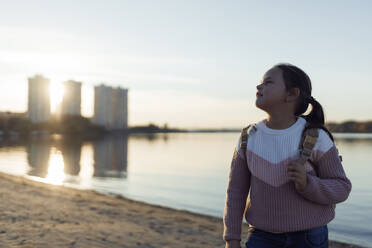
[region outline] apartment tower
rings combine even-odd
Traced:
[[[47,122],[50,118],[50,79],[45,78],[41,75],[36,75],[33,77],[28,79],[28,106],[27,117],[34,123]]]
[[[64,82],[64,94],[61,107],[61,114],[64,115],[73,115],[80,116],[81,114],[81,86],[82,86],[81,82],[73,81],[74,80],[71,80]]]
[[[114,88],[103,85],[95,86],[94,95],[94,112],[93,123],[103,126],[107,129],[123,129],[128,128],[128,100],[127,102],[128,89],[119,88]]]

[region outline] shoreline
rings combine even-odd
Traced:
[[[99,193],[93,190],[85,190],[47,184],[31,180],[24,177],[11,175],[0,172],[0,193],[2,200],[0,204],[1,211],[0,220],[1,224],[0,231],[0,247],[125,247],[132,248],[136,247],[151,248],[157,247],[172,248],[224,247],[225,243],[222,239],[223,223],[221,218],[195,213],[185,210],[179,210],[147,203],[126,198],[120,195]],[[330,241],[329,248],[359,248],[360,246]],[[243,222],[242,231],[242,248],[248,234],[248,225]]]

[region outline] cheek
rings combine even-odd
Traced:
[[[284,97],[276,92],[269,92],[271,93],[263,94],[265,95],[256,101],[260,102],[263,105],[270,106],[280,104],[284,102],[283,98]]]
[[[273,88],[275,87],[268,89],[267,90],[266,95],[270,97],[270,99],[275,100],[283,100],[285,96],[285,92],[283,92],[283,90],[279,88]],[[262,93],[265,94],[265,93],[266,92]]]

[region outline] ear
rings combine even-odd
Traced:
[[[293,88],[292,88],[287,91],[286,102],[289,102],[296,101],[300,95],[300,89],[297,87]]]

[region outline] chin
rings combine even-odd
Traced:
[[[255,104],[256,107],[266,112],[266,110],[265,106],[256,101]]]
[[[255,102],[255,106],[258,108],[262,108],[262,104],[258,101],[258,98]]]
[[[261,106],[260,105],[256,103],[255,105],[258,109],[265,110],[261,108],[263,107]]]

